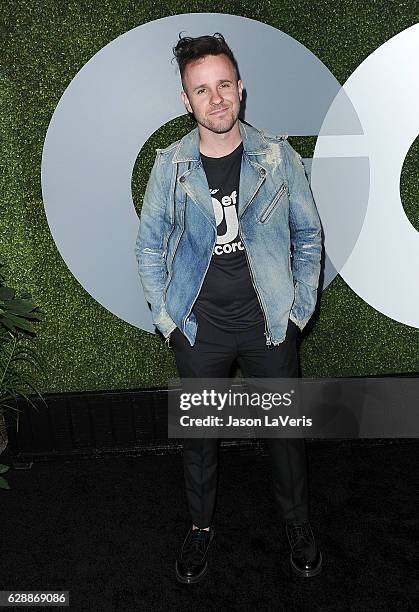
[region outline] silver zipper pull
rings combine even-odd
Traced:
[[[168,348],[172,348],[172,345],[170,343],[170,334],[165,340],[165,344],[166,344]]]
[[[266,337],[266,345],[270,347],[271,345],[271,338],[267,335],[266,331],[264,334]]]

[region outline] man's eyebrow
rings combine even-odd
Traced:
[[[229,79],[221,79],[217,81],[217,84],[221,84],[226,82],[227,83],[231,83],[233,82]],[[202,84],[197,86],[192,90],[195,91],[198,89],[205,87],[207,87],[207,84],[205,83]]]

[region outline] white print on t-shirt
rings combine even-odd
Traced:
[[[221,224],[224,217],[226,222],[226,232],[221,235],[217,235],[217,242],[213,254],[218,255],[235,252],[237,250],[244,250],[240,240],[233,242],[238,236],[238,221],[235,203],[236,205],[237,193],[235,189],[230,196],[226,195],[221,198],[221,202],[213,196],[220,190],[211,188],[210,192],[212,197],[212,201],[215,217],[217,227]]]

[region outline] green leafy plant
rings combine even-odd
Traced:
[[[32,391],[36,394],[44,401],[41,394],[35,386],[32,379],[31,374],[27,372],[29,366],[42,370],[42,362],[40,357],[30,345],[24,344],[25,340],[19,333],[13,333],[2,333],[0,337],[0,414],[10,411],[17,413],[17,431],[19,426],[19,412],[22,412],[17,406],[17,401],[19,397],[23,398],[36,409],[38,409],[28,394],[28,389]]]
[[[18,399],[23,398],[32,406],[37,409],[29,394],[33,392],[45,403],[44,399],[34,384],[32,373],[33,369],[45,371],[45,367],[43,361],[36,351],[30,344],[31,340],[36,336],[35,323],[42,320],[40,309],[34,302],[30,293],[24,293],[18,296],[15,290],[5,285],[5,279],[0,269],[0,424],[4,428],[0,432],[3,436],[3,447],[0,451],[4,450],[7,439],[5,428],[4,413],[9,412],[16,416],[17,432],[19,427],[19,415],[21,411],[17,406]],[[9,488],[7,481],[0,475],[0,488]],[[10,467],[0,463],[0,474],[5,473]],[[0,259],[0,268],[4,265]]]

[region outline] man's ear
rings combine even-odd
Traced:
[[[181,93],[181,97],[184,104],[189,113],[193,113],[192,107],[191,106],[187,95],[184,90]]]
[[[237,82],[239,97],[240,101],[242,101],[243,83],[241,79]]]

